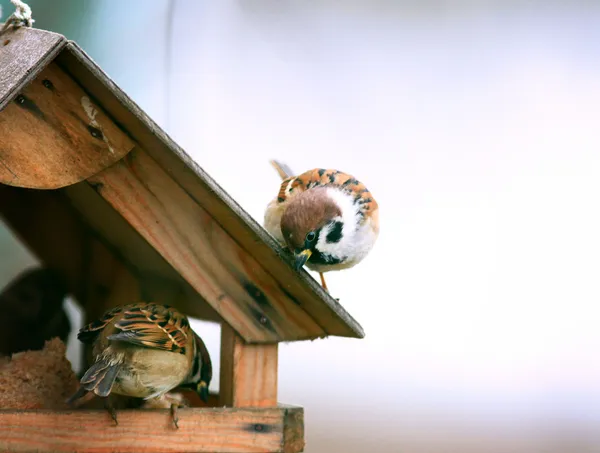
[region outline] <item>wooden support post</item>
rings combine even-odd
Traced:
[[[277,407],[277,388],[278,344],[248,344],[227,324],[223,322],[221,333],[220,405],[231,407]]]

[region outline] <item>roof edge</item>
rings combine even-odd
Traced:
[[[17,29],[8,31],[4,34],[0,43],[0,111],[17,96],[19,92],[37,76],[60,52],[66,46],[68,41],[63,35],[43,30],[22,27]]]

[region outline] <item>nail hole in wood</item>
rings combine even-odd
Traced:
[[[102,139],[103,137],[102,131],[99,129],[93,126],[89,125],[88,128],[88,130],[92,136],[93,137],[98,139]]]
[[[46,79],[45,78],[42,82],[43,86],[47,88],[52,90],[54,88],[53,84],[50,80]]]

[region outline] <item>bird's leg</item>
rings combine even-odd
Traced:
[[[171,411],[172,420],[177,430],[178,429],[179,429],[178,423],[179,419],[177,414],[178,404],[179,403],[172,402],[171,405],[170,409]]]
[[[319,273],[321,280],[322,287],[329,293],[329,291],[324,278],[324,274],[320,272]],[[339,302],[339,298],[334,299]]]
[[[173,423],[176,429],[179,429],[178,423],[179,421],[178,413],[177,409],[181,407],[187,407],[187,403],[181,394],[177,393],[171,393],[169,394],[165,394],[149,400],[145,401],[142,408],[160,408],[164,409],[168,408],[170,411]]]
[[[327,292],[329,292],[324,278],[324,274],[321,272],[319,272],[320,277],[322,286]]]
[[[110,400],[110,394],[108,397],[104,398],[103,399],[104,406],[105,408],[109,413],[112,419],[115,423],[115,426],[118,426],[118,423],[116,411],[111,401]]]

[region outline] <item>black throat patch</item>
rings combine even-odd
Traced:
[[[323,253],[315,249],[312,254],[310,258],[310,262],[315,264],[324,265],[333,265],[341,263],[347,259],[345,257],[339,258],[330,254]]]
[[[332,228],[329,232],[326,237],[326,242],[329,243],[339,243],[343,236],[342,229],[343,231],[343,223],[340,221],[335,221]]]

